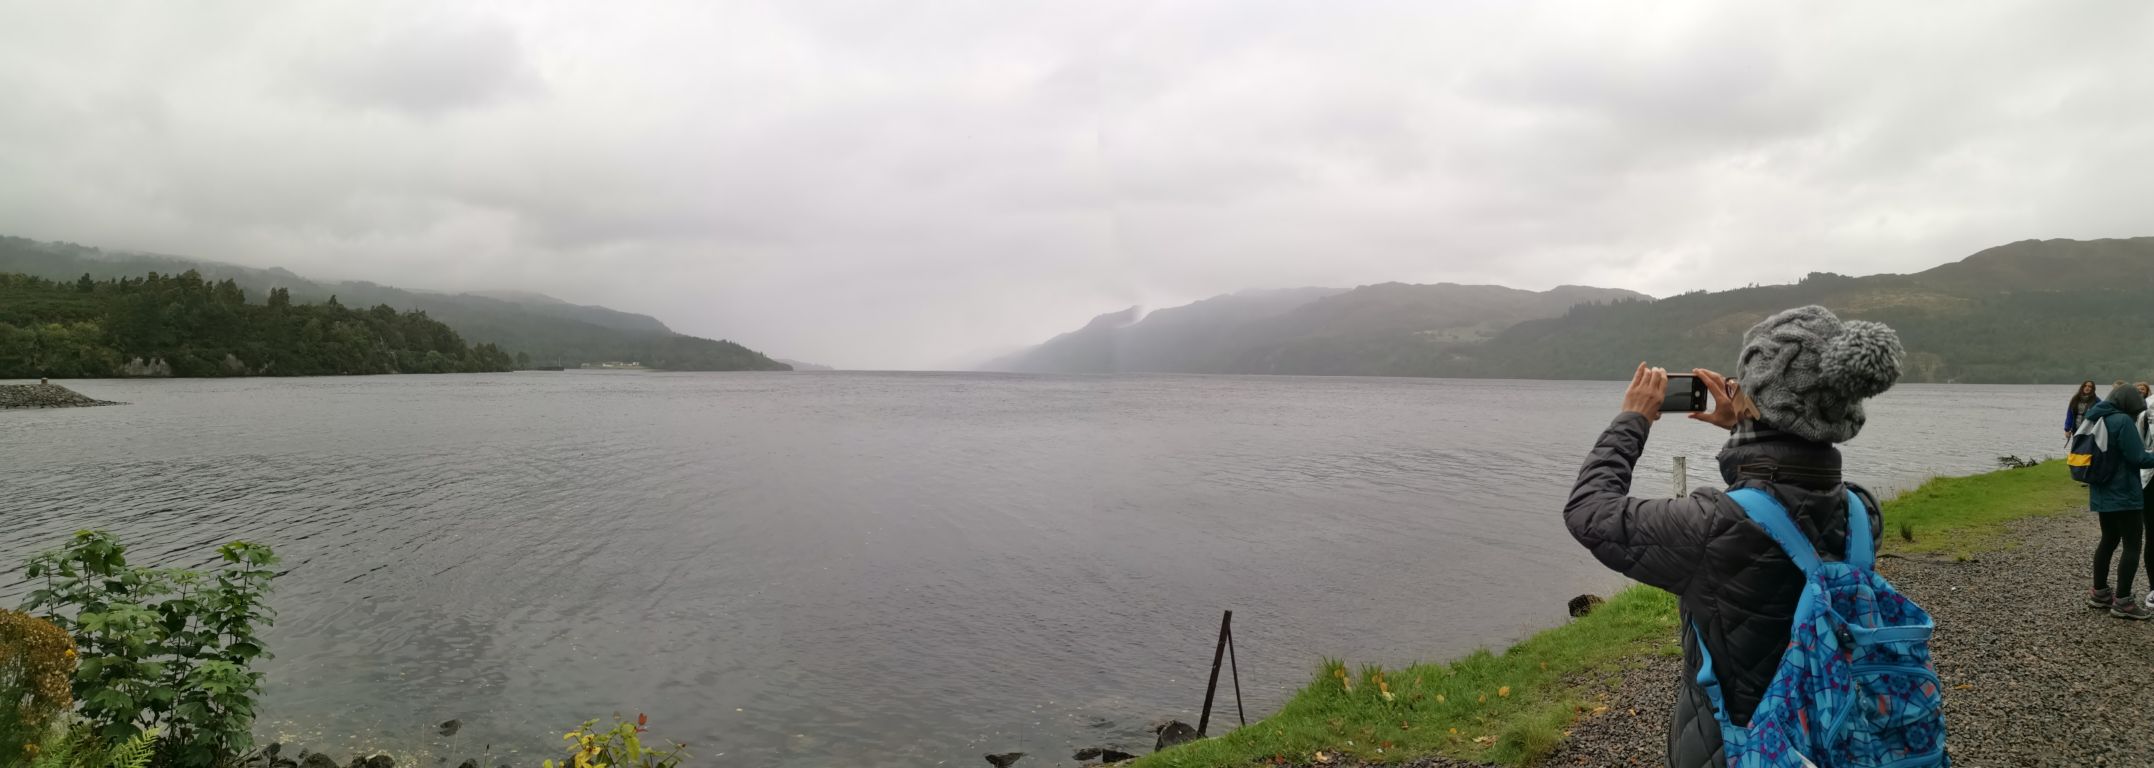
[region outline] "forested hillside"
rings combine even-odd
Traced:
[[[230,280],[209,282],[193,271],[175,275],[95,281],[85,276],[69,284],[20,275],[0,274],[0,378],[101,377],[124,375],[212,376],[478,372],[511,370],[512,357],[493,344],[468,345],[455,331],[419,312],[401,312],[384,305],[362,310],[349,308],[334,299],[320,304],[297,304],[279,289],[262,304],[248,304],[243,290]]]
[[[1906,382],[2058,383],[2154,378],[2154,344],[2144,341],[2154,329],[2154,238],[2127,239],[2023,241],[1992,248],[1921,273],[1857,277],[1816,272],[1794,284],[1686,294],[1664,299],[1558,291],[1536,294],[1483,287],[1378,285],[1316,298],[1299,307],[1233,323],[1233,332],[1213,332],[1181,353],[1183,362],[1160,367],[1105,368],[1215,373],[1286,373],[1493,378],[1610,379],[1623,377],[1642,360],[1674,369],[1733,366],[1743,332],[1774,311],[1820,303],[1846,318],[1882,321],[1897,329],[1908,352]],[[1086,371],[1160,359],[1141,355],[1152,319],[1205,305],[1201,303],[1132,322],[1134,313],[1101,316],[1093,325],[1011,358],[1017,370]]]
[[[406,290],[362,281],[327,283],[312,281],[282,269],[261,269],[166,255],[106,251],[87,246],[0,236],[0,273],[12,272],[68,282],[86,274],[97,280],[140,277],[148,273],[177,274],[193,270],[209,281],[231,281],[257,304],[279,289],[299,303],[321,303],[333,296],[348,306],[388,305],[400,311],[420,311],[476,342],[486,342],[529,359],[532,364],[574,366],[586,362],[635,361],[650,367],[687,371],[784,370],[788,367],[737,343],[678,334],[653,317],[594,306],[578,305],[540,294],[508,291],[456,294]]]
[[[2066,383],[2089,379],[2144,379],[2154,375],[2154,344],[2140,343],[2141,329],[2154,328],[2154,238],[2088,241],[2025,241],[1989,249],[1957,262],[1916,274],[1852,277],[1816,272],[1796,284],[1683,295],[1662,300],[1576,308],[1561,318],[1519,324],[1488,344],[1458,349],[1417,373],[1424,375],[1556,378],[1610,378],[1645,359],[1673,368],[1733,366],[1742,332],[1771,312],[1791,306],[1820,303],[1846,318],[1881,321],[1897,329],[1908,351],[1906,380],[1922,382],[2001,383]]]
[[[1382,283],[1353,289],[1311,288],[1236,293],[1143,314],[1134,308],[1099,316],[1083,328],[983,366],[993,370],[1066,373],[1142,372],[1385,375],[1416,364],[1428,351],[1486,339],[1524,320],[1557,316],[1578,303],[1646,298],[1634,292],[1570,286],[1539,292],[1484,285]]]

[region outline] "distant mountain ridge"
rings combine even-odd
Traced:
[[[736,343],[678,334],[654,317],[597,306],[578,305],[551,296],[523,291],[444,292],[402,289],[366,281],[315,282],[280,267],[256,268],[166,254],[107,251],[87,246],[0,236],[0,273],[19,273],[54,280],[74,280],[87,273],[95,280],[141,276],[150,272],[176,274],[194,269],[208,281],[232,280],[245,292],[249,302],[260,303],[275,289],[288,290],[294,302],[319,303],[333,297],[348,307],[387,305],[400,310],[423,311],[474,343],[491,343],[509,351],[525,353],[533,364],[574,366],[584,362],[637,361],[652,367],[679,370],[787,370],[785,365]]]
[[[1310,288],[1239,292],[1145,314],[1135,307],[1096,317],[1083,328],[986,364],[984,369],[1052,373],[1174,372],[1187,373],[1329,374],[1377,374],[1387,363],[1366,357],[1378,346],[1414,346],[1418,340],[1450,343],[1483,339],[1524,320],[1557,316],[1579,303],[1650,299],[1642,294],[1621,290],[1566,286],[1542,292],[1483,285],[1434,284],[1420,285],[1393,282],[1348,289]]]
[[[2095,240],[2028,240],[1995,247],[1922,272],[1857,277],[1815,272],[1794,284],[1691,293],[1660,299],[1602,289],[1562,288],[1538,294],[1488,286],[1416,286],[1391,283],[1326,294],[1282,311],[1275,306],[1239,318],[1201,307],[1241,305],[1225,296],[1139,318],[1128,311],[1103,316],[1085,328],[991,363],[993,369],[1044,372],[1105,372],[1276,373],[1490,378],[1621,379],[1642,360],[1676,369],[1694,367],[1733,368],[1743,332],[1775,311],[1810,304],[1823,304],[1844,318],[1877,320],[1896,328],[1908,352],[1903,382],[2066,383],[2154,378],[2154,344],[2144,343],[2144,329],[2154,328],[2154,237]],[[1152,320],[1178,310],[1221,320],[1203,334],[1182,337],[1162,356]]]

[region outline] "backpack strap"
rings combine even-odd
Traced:
[[[1768,492],[1755,488],[1744,488],[1727,492],[1727,496],[1738,503],[1748,517],[1764,529],[1806,576],[1821,568],[1822,561],[1811,542],[1796,526],[1786,508]],[[1868,542],[1866,518],[1864,522],[1865,534],[1863,541]]]
[[[1846,500],[1848,539],[1844,561],[1865,570],[1874,568],[1875,554],[1867,507],[1853,490],[1845,491]]]
[[[1708,648],[1701,628],[1693,622],[1691,626],[1692,632],[1700,658],[1700,665],[1694,680],[1706,694],[1710,703],[1714,719],[1723,730],[1723,740],[1725,741],[1727,729],[1734,728],[1725,707],[1723,691],[1714,668],[1713,658]]]

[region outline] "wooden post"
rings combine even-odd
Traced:
[[[1673,481],[1675,497],[1680,498],[1686,496],[1688,483],[1687,472],[1687,457],[1682,455],[1674,457]]]

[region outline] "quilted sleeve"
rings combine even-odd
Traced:
[[[1620,414],[1598,440],[1582,468],[1563,512],[1570,533],[1605,565],[1639,582],[1680,594],[1684,592],[1703,558],[1706,529],[1715,501],[1703,492],[1676,499],[1639,499],[1628,496],[1635,464],[1644,447],[1651,423],[1641,414]]]

